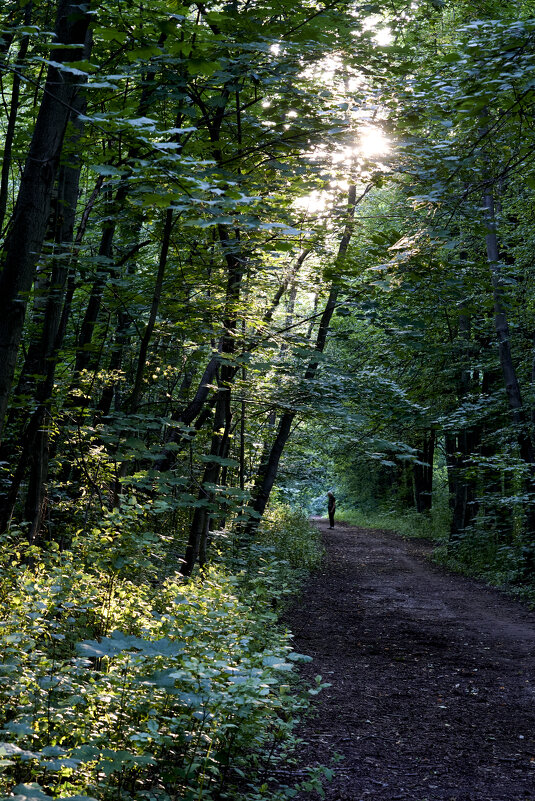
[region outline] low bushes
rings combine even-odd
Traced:
[[[73,539],[72,550],[25,553],[25,566],[13,544],[5,542],[1,586],[4,613],[0,626],[0,663],[1,792],[20,801],[42,801],[46,796],[142,799],[154,801],[259,797],[269,789],[269,798],[294,796],[292,787],[274,789],[270,781],[274,760],[283,759],[293,740],[292,730],[308,702],[293,689],[292,673],[295,663],[307,658],[293,652],[290,634],[279,627],[273,601],[295,589],[296,571],[312,566],[318,558],[304,515],[277,510],[252,552],[248,571],[232,576],[223,563],[188,582],[176,574],[159,582],[131,581],[124,564],[106,555],[103,531],[93,532],[92,538]],[[135,548],[126,532],[133,575],[137,576]],[[120,554],[120,526],[116,526],[112,551]]]

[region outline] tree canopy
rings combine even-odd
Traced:
[[[343,1],[232,0],[220,2],[5,0],[0,13],[0,529],[6,672],[21,677],[4,698],[6,792],[37,801],[69,792],[148,797],[219,798],[230,782],[231,755],[251,739],[261,749],[290,730],[280,675],[298,661],[283,635],[261,640],[290,584],[319,558],[303,513],[326,513],[326,490],[334,490],[342,509],[410,514],[426,532],[439,526],[448,556],[520,589],[533,586],[535,566],[535,343],[533,273],[535,170],[535,21],[532,3],[487,0]],[[154,707],[145,699],[147,686],[154,688]],[[105,719],[103,698],[110,698],[111,717]],[[122,687],[135,699],[127,710]],[[206,588],[188,579],[198,573]]]
[[[528,3],[261,3],[114,4],[26,3],[13,1],[5,5],[2,21],[3,150],[0,195],[0,226],[3,232],[0,313],[0,424],[3,432],[1,527],[35,544],[61,540],[62,547],[106,511],[134,502],[153,527],[187,539],[183,572],[205,561],[212,532],[226,529],[239,549],[253,538],[283,460],[311,494],[318,481],[339,480],[356,489],[353,478],[370,467],[383,490],[424,511],[431,506],[435,447],[447,468],[454,538],[491,516],[530,549],[533,483],[531,273],[533,42],[535,27]]]

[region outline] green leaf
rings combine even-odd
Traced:
[[[97,27],[93,29],[93,32],[96,37],[105,41],[116,41],[122,44],[126,41],[128,37],[126,33],[117,30],[112,28]]]

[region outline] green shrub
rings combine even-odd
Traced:
[[[408,538],[418,538],[429,539],[440,542],[448,538],[449,524],[449,515],[441,509],[432,510],[430,515],[422,514],[412,510],[402,512],[396,511],[389,511],[365,512],[358,510],[341,508],[337,514],[337,519],[341,520],[355,526],[394,531]]]
[[[286,560],[291,568],[298,570],[312,571],[317,568],[322,559],[323,551],[320,535],[316,527],[310,524],[308,515],[304,509],[298,507],[294,508],[284,505],[280,505],[271,509],[262,523],[259,540],[260,544],[271,546],[279,559]]]
[[[319,554],[316,536],[310,530],[304,513],[275,509],[250,560],[257,568],[236,577],[219,564],[191,581],[176,574],[157,584],[148,565],[147,541],[133,537],[127,525],[143,530],[131,508],[122,521],[118,515],[85,537],[75,537],[70,552],[32,550],[22,555],[9,539],[4,544],[0,591],[3,613],[0,623],[0,720],[2,747],[0,793],[19,800],[45,801],[48,796],[160,800],[258,797],[258,788],[265,784],[272,799],[294,795],[291,788],[274,789],[270,781],[272,765],[293,743],[292,729],[307,705],[307,699],[293,690],[292,672],[297,661],[307,658],[292,651],[291,635],[279,627],[272,599],[294,590],[296,571],[317,565]],[[153,583],[140,580],[147,570]]]

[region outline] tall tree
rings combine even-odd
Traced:
[[[23,329],[27,301],[46,234],[54,184],[58,169],[67,125],[75,95],[79,90],[77,77],[66,63],[82,59],[89,21],[89,7],[64,0],[58,0],[55,33],[56,46],[52,51],[42,98],[14,210],[0,256],[0,437],[2,432]]]

